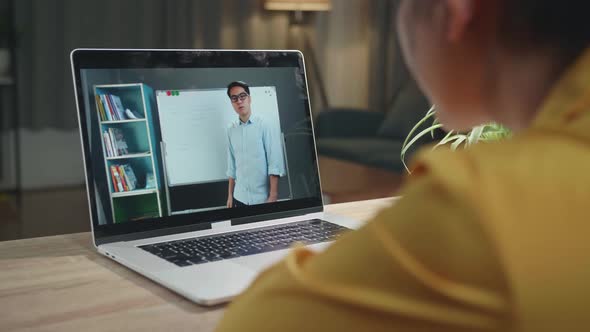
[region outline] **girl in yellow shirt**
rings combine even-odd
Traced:
[[[320,255],[298,248],[283,261],[263,273],[248,290],[231,304],[218,331],[590,331],[590,211],[590,51],[584,51],[590,45],[590,1],[512,0],[402,0],[398,18],[400,39],[409,66],[423,90],[437,107],[440,120],[451,129],[467,129],[482,122],[495,121],[506,125],[517,133],[512,139],[497,143],[481,144],[462,151],[424,151],[415,158],[413,173],[402,190],[403,197],[360,230],[347,234]]]

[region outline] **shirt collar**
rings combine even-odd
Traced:
[[[242,122],[240,118],[238,116],[238,124],[240,125],[251,124],[255,122],[256,122],[255,116],[251,115],[248,120],[247,122]]]
[[[554,86],[542,105],[530,128],[534,130],[566,131],[581,135],[586,136],[590,139],[590,102],[590,47],[570,66]]]

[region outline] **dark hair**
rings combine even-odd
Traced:
[[[556,48],[556,51],[573,55],[579,53],[590,44],[590,24],[587,18],[590,12],[590,1],[586,0],[504,0],[501,26],[503,35],[511,46],[519,46],[523,47],[538,46]]]
[[[233,81],[235,82],[231,82],[227,87],[227,93],[228,97],[231,97],[230,92],[231,89],[235,87],[241,87],[245,90],[248,95],[250,95],[250,90],[248,84],[242,81]]]

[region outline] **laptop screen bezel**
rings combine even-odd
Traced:
[[[92,231],[95,245],[108,243],[210,228],[213,222],[231,220],[234,225],[296,215],[323,211],[323,204],[320,186],[316,197],[303,198],[258,205],[237,209],[222,209],[160,217],[147,221],[102,225],[98,225],[97,198],[94,189],[94,178],[90,151],[88,126],[86,112],[93,111],[85,109],[84,96],[82,88],[81,69],[170,68],[230,68],[239,67],[256,68],[289,67],[298,68],[304,76],[305,112],[311,118],[311,110],[303,55],[300,51],[284,50],[189,50],[179,49],[174,50],[152,49],[76,49],[71,52],[71,61],[85,171],[87,192],[89,203]],[[319,185],[319,170],[314,136],[310,135],[310,148],[313,152],[313,164],[309,167],[315,167],[316,180]]]

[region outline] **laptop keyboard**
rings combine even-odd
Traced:
[[[319,219],[303,221],[235,232],[214,235],[139,246],[142,249],[181,267],[250,255],[279,250],[288,248],[295,243],[311,244],[332,241],[339,237],[347,228]]]

